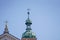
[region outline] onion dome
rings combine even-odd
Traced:
[[[23,33],[22,38],[36,38],[35,33],[31,31],[27,31]]]
[[[36,37],[35,33],[31,31],[32,29],[31,28],[32,22],[29,18],[29,14],[30,14],[28,10],[27,14],[28,12],[28,17],[25,24],[26,24],[27,27],[25,32],[22,34],[22,38],[36,38]]]

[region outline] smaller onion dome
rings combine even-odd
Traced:
[[[28,17],[25,24],[28,26],[29,26],[33,23],[32,22],[29,18],[29,14],[30,14],[28,11]]]

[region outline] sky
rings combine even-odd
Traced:
[[[27,10],[29,7],[30,11],[30,19],[32,22],[32,26],[31,24],[32,31],[36,34],[37,40],[60,40],[60,0],[0,0],[0,34],[2,34],[4,30],[5,26],[5,21],[7,20],[8,21],[8,25],[9,33],[15,36],[16,37],[21,39],[22,35],[23,32],[24,34],[26,27],[25,22],[27,18]]]

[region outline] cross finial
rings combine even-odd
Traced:
[[[28,13],[28,20],[29,18],[30,11],[29,13],[30,9],[27,9],[28,11],[27,15]]]
[[[27,9],[29,13],[30,10],[31,9]]]

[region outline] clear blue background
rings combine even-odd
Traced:
[[[32,22],[33,23],[31,27],[33,32],[35,32],[37,37],[37,40],[60,40],[60,0],[0,0],[0,34],[2,34],[4,30],[5,26],[5,21],[8,20],[8,27],[10,34],[11,34],[21,39],[23,31],[24,33],[26,28],[25,21],[27,18],[27,9],[30,8],[30,18]]]

